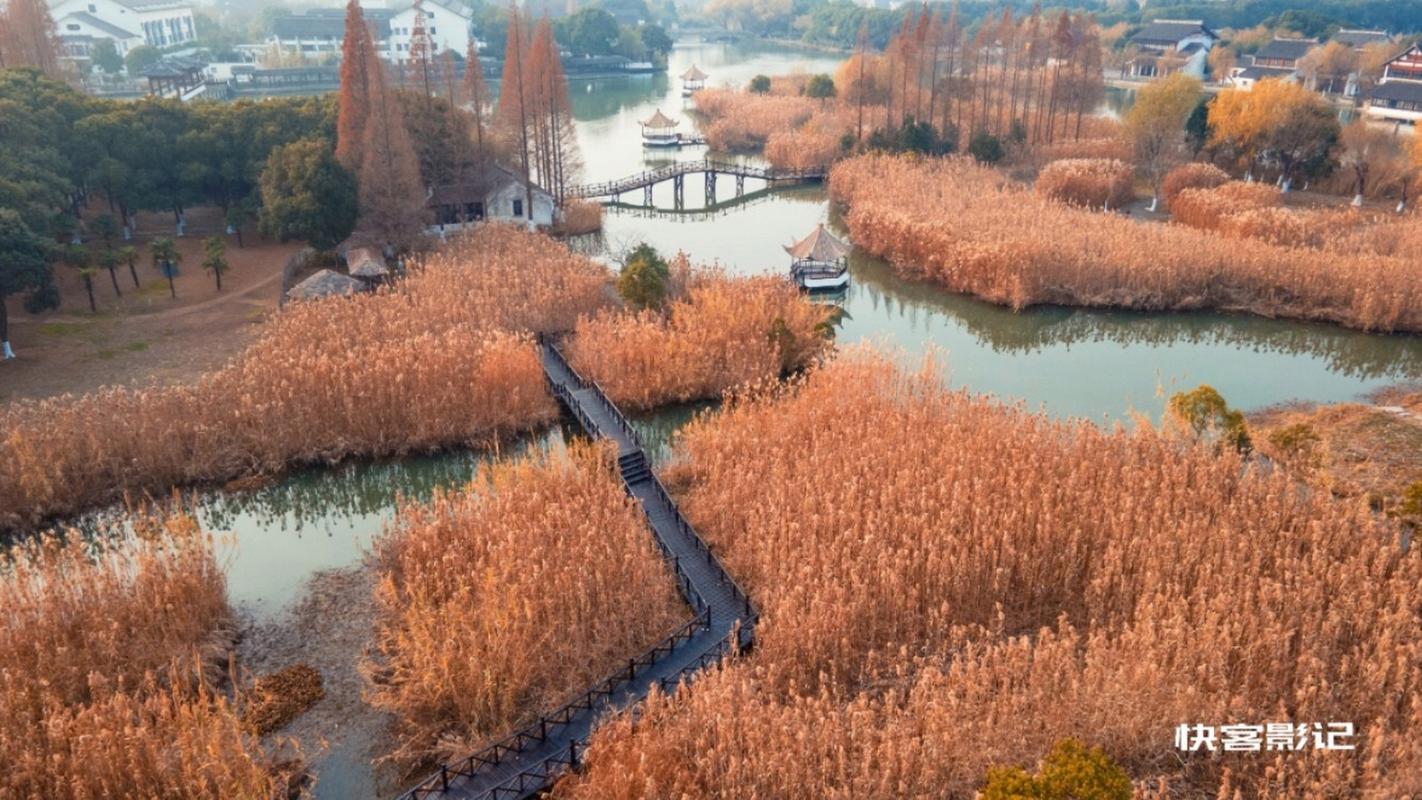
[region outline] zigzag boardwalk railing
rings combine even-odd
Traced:
[[[553,342],[541,341],[541,359],[550,389],[590,437],[605,437],[617,443],[619,468],[626,492],[639,501],[657,545],[673,570],[680,590],[694,616],[651,649],[554,710],[515,733],[457,761],[447,763],[402,796],[402,800],[420,800],[433,797],[519,800],[549,787],[563,772],[576,767],[590,734],[603,717],[643,700],[654,684],[668,690],[734,650],[749,648],[757,614],[752,602],[692,528],[651,469],[641,440],[628,422],[597,384],[579,377]]]
[[[744,178],[757,178],[773,183],[791,183],[823,180],[827,174],[827,168],[822,166],[800,169],[784,169],[740,163],[704,159],[695,161],[678,161],[667,166],[615,180],[572,187],[566,192],[569,196],[583,199],[604,198],[616,198],[622,194],[640,189],[646,190],[655,185],[670,180],[677,183],[679,196],[682,179],[689,174],[706,174],[708,188],[714,193],[715,175],[723,175],[736,177],[738,195],[744,191]]]

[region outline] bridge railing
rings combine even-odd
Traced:
[[[550,735],[573,722],[583,714],[607,704],[615,694],[688,641],[711,626],[711,614],[709,607],[679,626],[646,652],[629,660],[626,668],[620,668],[550,712],[510,735],[460,759],[442,764],[439,770],[400,797],[404,800],[418,800],[447,792],[452,782],[461,777],[472,778],[484,771],[499,767],[508,757],[518,755],[547,742]]]
[[[828,173],[828,167],[823,165],[806,168],[786,169],[710,159],[702,159],[694,161],[679,161],[667,166],[614,180],[574,187],[569,191],[569,195],[582,198],[609,196],[631,191],[685,175],[710,172],[769,180],[810,180],[823,178]]]

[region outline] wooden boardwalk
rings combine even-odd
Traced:
[[[410,800],[436,797],[505,800],[528,797],[550,786],[565,771],[576,767],[591,732],[602,719],[645,698],[655,684],[668,689],[729,653],[750,646],[757,614],[749,599],[690,526],[651,469],[642,442],[620,411],[610,402],[600,387],[579,377],[552,342],[540,342],[541,358],[550,389],[589,436],[608,438],[617,444],[619,467],[625,490],[640,503],[651,531],[694,615],[649,652],[633,658],[622,668],[518,732],[457,761],[446,764],[401,797]]]

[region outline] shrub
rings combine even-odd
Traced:
[[[1171,417],[1197,439],[1215,441],[1232,447],[1246,454],[1253,448],[1242,412],[1229,408],[1223,397],[1213,387],[1202,384],[1193,390],[1173,394],[1166,405]]]
[[[753,77],[749,85],[749,92],[756,94],[766,94],[770,92],[771,86],[771,82],[770,77],[760,74]]]
[[[978,800],[1130,800],[1134,793],[1129,775],[1109,758],[1100,748],[1089,748],[1077,739],[1064,739],[1056,744],[1043,761],[1036,776],[1018,767],[988,769],[987,779]]]
[[[618,279],[618,291],[624,301],[634,309],[658,309],[666,299],[670,274],[667,262],[649,245],[643,242],[631,251]]]
[[[1211,189],[1230,182],[1231,178],[1228,173],[1212,164],[1199,162],[1193,162],[1178,166],[1168,172],[1162,182],[1161,195],[1166,207],[1169,208],[1178,194],[1185,189]]]
[[[1103,209],[1120,208],[1134,200],[1134,172],[1131,166],[1123,161],[1102,159],[1068,159],[1051,162],[1040,174],[1036,182],[1036,190],[1038,194],[1055,200],[1089,208]]]
[[[989,164],[994,164],[1002,160],[1005,155],[1005,151],[999,139],[991,134],[984,131],[978,131],[971,136],[968,149],[969,154],[980,163]]]

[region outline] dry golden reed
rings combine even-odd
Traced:
[[[1168,208],[1181,191],[1192,188],[1213,188],[1232,181],[1231,176],[1222,169],[1212,164],[1201,162],[1192,162],[1175,167],[1168,172],[1162,182],[1160,197]]]
[[[695,93],[696,109],[708,118],[709,124],[703,129],[708,144],[713,150],[725,152],[752,152],[764,147],[774,132],[797,129],[811,118],[819,106],[818,101],[800,96],[774,93],[758,94],[731,88],[710,88]]]
[[[1145,797],[1404,797],[1422,791],[1422,622],[1415,607],[1422,555],[1400,550],[1396,527],[1352,505],[1299,489],[1287,476],[1151,431],[1105,430],[1084,422],[1062,422],[944,389],[936,366],[906,376],[883,357],[851,352],[785,390],[754,393],[685,429],[671,483],[689,516],[762,608],[757,647],[748,657],[597,733],[583,774],[561,786],[561,796],[603,798],[672,797],[972,798],[991,764],[1034,765],[1058,739],[1071,735],[1103,748],[1132,773]],[[1356,751],[1186,755],[1173,747],[1176,724],[1352,721],[1357,726]]]
[[[466,489],[437,494],[428,504],[402,506],[392,527],[374,545],[378,576],[377,658],[370,666],[372,703],[397,715],[397,760],[407,764],[464,753],[484,739],[501,736],[628,663],[691,615],[681,602],[639,509],[623,490],[609,448],[577,445],[566,453],[499,463],[478,474]]]
[[[485,226],[413,267],[408,278],[377,294],[295,305],[268,321],[259,340],[227,366],[192,385],[135,390],[110,388],[90,395],[9,404],[0,413],[0,527],[12,527],[112,500],[126,493],[279,470],[292,463],[330,461],[354,454],[388,455],[452,445],[483,445],[551,420],[557,410],[546,391],[530,332],[570,330],[577,318],[606,304],[607,270],[546,237],[503,226]]]
[[[36,538],[11,549],[0,577],[0,709],[0,798],[61,797],[275,797],[286,781],[226,699],[209,688],[213,678],[222,676],[233,639],[223,577],[208,537],[188,518],[147,524],[141,535],[92,545],[77,536]]]
[[[643,409],[668,402],[681,402],[718,397],[726,390],[745,383],[773,377],[808,364],[830,346],[823,329],[829,314],[825,307],[808,302],[791,283],[779,277],[731,278],[712,270],[694,271],[685,295],[672,301],[665,311],[645,311],[639,314],[604,313],[580,319],[567,351],[573,366],[587,378],[598,381],[615,403],[630,409]]]
[[[1122,160],[1095,158],[1073,158],[1053,161],[1042,170],[1035,183],[1036,192],[1043,197],[1090,209],[1108,209],[1120,208],[1134,200],[1134,169]]]
[[[1017,309],[1041,303],[1154,310],[1228,309],[1270,316],[1328,321],[1366,330],[1422,332],[1422,264],[1398,245],[1422,241],[1422,222],[1410,220],[1374,227],[1381,244],[1365,253],[1278,246],[1251,239],[1235,239],[1178,225],[1143,224],[1125,217],[1097,214],[1056,204],[1007,183],[999,173],[961,159],[930,159],[869,155],[838,163],[831,176],[831,196],[849,209],[844,217],[857,246],[889,260],[900,272]]]

